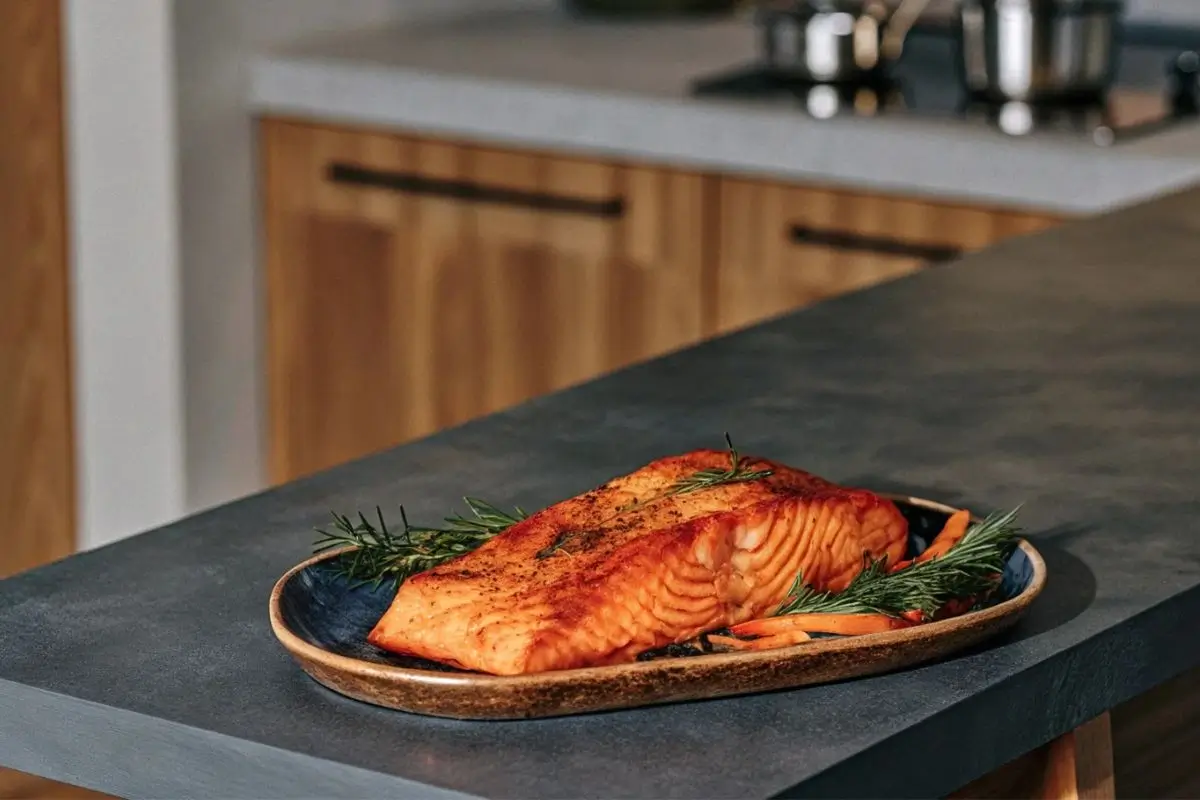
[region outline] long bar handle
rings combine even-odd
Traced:
[[[349,164],[336,162],[329,164],[327,178],[335,183],[385,189],[407,194],[435,197],[473,203],[514,206],[531,210],[575,214],[612,219],[623,217],[626,209],[624,198],[593,199],[527,191],[463,181],[433,178],[413,173],[377,170]]]
[[[934,263],[949,261],[959,257],[963,252],[961,248],[933,243],[920,243],[904,241],[888,237],[877,237],[839,231],[823,230],[802,225],[795,224],[790,226],[788,236],[793,243],[817,245],[845,251],[915,258]]]

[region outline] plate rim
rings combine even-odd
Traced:
[[[438,688],[516,688],[522,686],[568,685],[609,676],[639,673],[651,674],[685,669],[701,660],[708,666],[716,668],[729,664],[776,663],[790,655],[803,655],[818,651],[832,653],[859,649],[866,643],[881,645],[901,645],[926,639],[939,633],[946,634],[1021,613],[1042,593],[1048,577],[1044,559],[1028,539],[1020,537],[1017,544],[1030,561],[1033,573],[1027,586],[1017,595],[987,608],[958,616],[891,631],[817,640],[769,650],[720,653],[591,667],[556,670],[510,676],[470,672],[444,672],[372,662],[335,653],[308,642],[290,629],[282,618],[281,599],[285,585],[301,571],[353,549],[341,548],[313,555],[289,569],[274,583],[268,603],[269,619],[274,636],[294,658],[315,662],[330,670],[366,680],[402,681],[410,685]],[[962,509],[932,500],[896,493],[874,492],[880,498],[950,514]],[[972,513],[971,520],[978,523],[982,519]]]

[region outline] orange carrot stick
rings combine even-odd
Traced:
[[[916,558],[917,562],[925,561],[943,555],[965,537],[970,521],[970,513],[964,509],[954,513],[947,521],[942,530],[927,549]]]
[[[934,539],[926,550],[913,559],[898,562],[888,570],[894,572],[907,567],[915,563],[920,563],[945,554],[964,537],[968,529],[970,521],[970,513],[965,510],[958,510],[947,521],[942,530]]]
[[[719,635],[709,635],[707,640],[714,645],[740,651],[755,651],[785,647],[809,641],[811,637],[804,631],[792,631],[748,640]]]
[[[846,635],[859,635],[889,631],[911,626],[913,622],[880,614],[871,613],[851,614],[829,613],[811,613],[780,616],[753,620],[730,627],[730,631],[737,635],[754,635],[767,636],[794,631],[803,631],[807,633],[824,633]]]

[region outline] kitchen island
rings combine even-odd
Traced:
[[[997,246],[957,262],[807,308],[140,535],[0,582],[0,764],[126,797],[601,797],[942,796],[1200,666],[1200,642],[1187,625],[1200,611],[1200,543],[1195,534],[1195,476],[1200,473],[1200,364],[1195,343],[1200,337],[1200,189]],[[406,506],[413,517],[434,518],[454,508],[464,493],[533,508],[553,503],[663,454],[719,443],[726,430],[744,451],[777,458],[845,483],[933,498],[984,512],[1024,504],[1023,523],[1049,565],[1049,585],[1026,619],[1009,635],[959,657],[895,674],[792,691],[535,722],[471,723],[412,716],[363,705],[326,691],[305,676],[271,636],[265,604],[275,578],[310,553],[313,529],[335,511]],[[1182,753],[1171,769],[1189,769],[1195,745],[1142,721],[1162,772],[1164,753]]]

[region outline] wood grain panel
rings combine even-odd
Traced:
[[[999,800],[1003,798],[1038,798],[1044,800],[1112,800],[1114,793],[1113,756],[1110,715],[1105,713],[1040,748],[1018,758],[951,795],[952,800]]]
[[[14,771],[0,769],[0,800],[117,800],[107,795],[79,787],[46,780],[38,777]]]
[[[272,476],[277,482],[297,477],[589,379],[607,371],[698,341],[704,334],[703,176],[671,171],[268,119],[262,126],[266,195],[269,399]],[[507,200],[345,183],[328,178],[331,164],[350,165],[373,175],[453,182],[457,185],[518,194]],[[546,201],[624,202],[621,213],[561,209]]]
[[[19,0],[0,4],[0,287],[0,457],[0,503],[6,522],[0,554],[0,577],[70,554],[75,546],[67,265],[60,55],[60,13],[57,0]]]
[[[1119,797],[1134,800],[1186,800],[1200,795],[1200,669],[1194,669],[1120,705],[1066,737],[1024,755],[952,795],[956,800],[998,798],[1068,797],[1093,798]],[[1068,766],[1075,766],[1077,795],[1069,794]]]
[[[924,267],[928,263],[924,257],[839,249],[824,244],[792,241],[790,230],[798,225],[820,232],[888,240],[904,245],[951,247],[970,252],[1015,235],[1036,232],[1061,222],[1055,217],[1004,210],[938,204],[926,201],[806,187],[769,181],[723,178],[720,182],[717,216],[719,229],[716,288],[716,329],[724,333],[825,299],[904,276]]]
[[[0,3],[0,389],[0,506],[7,522],[0,538],[0,578],[69,555],[75,548],[75,512],[70,359],[61,72],[61,24],[59,0],[5,0]],[[0,768],[0,798],[103,798],[99,794]]]
[[[1183,800],[1200,797],[1200,669],[1193,669],[1166,683],[1119,706],[1112,711],[1113,744],[1117,795],[1123,798],[1167,798]]]

